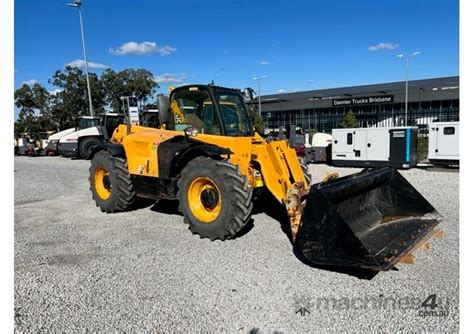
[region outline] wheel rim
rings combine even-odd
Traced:
[[[210,178],[201,176],[193,180],[188,189],[188,202],[192,213],[201,223],[211,223],[217,218],[221,210],[221,197],[219,189],[216,185]]]
[[[106,200],[110,197],[111,191],[111,186],[108,171],[103,167],[101,166],[96,169],[95,174],[95,189],[97,194],[102,200]]]

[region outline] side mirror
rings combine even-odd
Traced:
[[[157,106],[159,111],[158,114],[159,120],[161,124],[171,123],[170,101],[168,96],[163,95],[159,95],[157,98]]]

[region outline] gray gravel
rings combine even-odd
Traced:
[[[446,217],[441,226],[445,232],[444,238],[434,241],[429,252],[418,252],[415,265],[398,265],[398,271],[383,272],[368,280],[355,275],[309,267],[298,260],[293,254],[291,244],[277,221],[264,214],[253,215],[254,226],[249,232],[234,240],[223,242],[211,242],[190,234],[171,202],[153,204],[131,212],[107,215],[100,212],[91,198],[88,182],[88,162],[55,157],[15,157],[15,325],[17,331],[107,330],[142,331],[259,332],[372,331],[457,331],[459,326],[458,301],[459,292],[458,229],[459,216],[458,173],[428,171],[416,169],[401,172]],[[338,171],[342,175],[354,173],[359,169],[333,168],[323,165],[310,165],[314,182],[328,171]],[[420,303],[432,294],[437,294],[437,315],[420,316]],[[303,316],[295,313],[297,300],[301,300],[311,312]]]

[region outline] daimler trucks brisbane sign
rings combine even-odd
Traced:
[[[358,97],[354,98],[334,99],[332,100],[333,104],[333,106],[350,106],[355,105],[372,104],[389,103],[393,103],[394,99],[394,95],[384,95],[382,96],[376,96]]]

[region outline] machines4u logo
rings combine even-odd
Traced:
[[[295,296],[295,301],[293,305],[294,310],[295,314],[300,314],[298,315],[304,316],[310,313],[311,313],[311,309],[314,305],[314,303],[312,303],[310,298],[302,295],[298,296]]]
[[[418,315],[422,317],[433,316],[441,317],[446,316],[448,315],[448,311],[444,304],[444,303],[445,302],[438,298],[436,294],[431,294],[422,302],[421,306],[422,310],[419,311]]]

